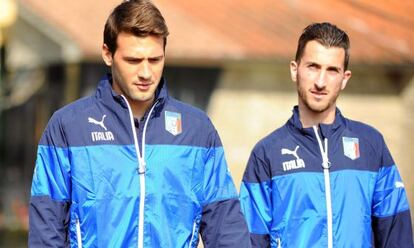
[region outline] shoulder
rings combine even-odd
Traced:
[[[347,119],[347,128],[346,132],[344,136],[352,138],[358,138],[359,145],[361,153],[364,152],[368,157],[372,159],[370,164],[378,166],[386,166],[393,165],[394,163],[393,159],[388,149],[383,136],[377,129],[367,124],[357,121]]]
[[[57,110],[53,113],[46,127],[41,143],[42,143],[45,136],[46,135],[58,137],[60,136],[64,136],[64,130],[69,126],[79,126],[79,119],[83,117],[88,109],[95,107],[93,103],[93,97],[89,96],[90,97],[85,97],[68,104]]]
[[[168,107],[175,109],[193,118],[195,118],[206,121],[208,118],[207,114],[202,110],[194,106],[171,97],[169,98]]]
[[[174,98],[169,98],[168,104],[165,108],[166,114],[169,112],[174,112],[180,114],[182,119],[187,122],[191,122],[193,127],[196,128],[210,126],[208,127],[213,127],[213,124],[212,124],[210,119],[206,113],[202,110],[189,104],[185,103]]]
[[[286,125],[275,130],[257,142],[252,151],[248,160],[245,172],[243,176],[243,181],[250,183],[258,183],[270,180],[272,177],[272,171],[271,167],[272,155],[274,156],[280,145],[284,140],[287,135]]]
[[[282,145],[288,143],[288,131],[286,126],[281,126],[283,127],[278,128],[258,141],[253,148],[250,155],[248,163],[249,165],[254,166],[257,164],[266,165],[270,166],[270,165],[277,153],[276,151],[280,151]],[[270,171],[269,174],[270,176]]]
[[[282,144],[284,143],[288,136],[288,132],[287,127],[286,125],[283,126],[278,128],[273,131],[261,139],[257,142],[253,149],[253,153],[266,153],[266,151],[270,150],[274,150],[274,148],[278,147]]]
[[[374,145],[379,145],[383,143],[384,141],[383,135],[377,129],[370,125],[362,122],[349,119],[346,119],[348,129],[350,132]]]
[[[169,140],[173,144],[185,145],[205,148],[218,147],[222,146],[219,136],[216,129],[205,112],[195,107],[177,100],[170,97],[163,107],[161,114],[164,121],[166,130],[169,129],[183,134],[174,139],[168,135],[168,136],[158,137],[164,141]]]
[[[66,105],[59,109],[53,114],[52,119],[61,121],[64,123],[75,119],[80,116],[84,113],[88,111],[88,109],[92,108],[96,105],[92,104],[94,103],[94,98],[93,96],[89,96],[87,97],[81,98],[73,102]]]

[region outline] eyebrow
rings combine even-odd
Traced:
[[[342,68],[337,66],[335,66],[331,65],[333,66],[328,66],[327,69],[330,70],[334,69],[335,70],[339,72],[343,71],[342,70]],[[307,61],[309,62],[305,62],[305,65],[315,65],[319,67],[321,67],[321,65],[319,63],[311,61]]]
[[[157,56],[149,57],[149,59],[159,59],[164,57],[164,55],[161,55]]]
[[[147,59],[151,60],[156,59],[161,59],[165,56],[164,55],[152,56],[147,57],[133,56],[128,55],[121,57],[125,60],[133,61],[134,60],[143,60]]]
[[[305,62],[306,67],[307,66],[311,65],[315,65],[319,67],[321,67],[321,65],[319,63],[311,61],[307,61],[309,62]]]
[[[333,69],[339,72],[343,71],[342,70],[342,68],[340,67],[334,66],[330,66],[326,69],[330,70],[329,69],[333,70],[331,69]]]

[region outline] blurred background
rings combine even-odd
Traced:
[[[251,149],[258,140],[286,122],[297,99],[295,88],[290,79],[289,63],[294,57],[298,38],[304,27],[313,22],[330,21],[346,31],[351,38],[351,56],[350,65],[353,75],[338,103],[345,116],[371,124],[382,132],[404,179],[411,206],[414,206],[414,166],[414,2],[410,0],[391,1],[349,0],[334,1],[276,0],[192,0],[154,0],[166,19],[170,32],[168,39],[165,75],[172,95],[206,111],[221,135],[231,173],[238,188]],[[103,64],[100,53],[104,23],[111,10],[121,1],[115,0],[98,1],[22,0],[0,0],[0,227],[0,247],[25,247],[28,227],[28,202],[37,144],[51,114],[60,107],[76,99],[90,94],[94,91],[98,81],[108,70]]]

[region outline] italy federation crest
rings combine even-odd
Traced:
[[[181,114],[176,112],[165,111],[165,130],[175,136],[181,133],[182,131],[182,123]]]
[[[354,160],[360,157],[359,144],[359,139],[357,138],[343,137],[343,143],[344,155],[349,158],[353,160]]]

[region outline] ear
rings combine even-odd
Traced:
[[[102,57],[104,61],[107,66],[112,66],[113,60],[112,54],[109,49],[107,45],[105,44],[103,44],[102,47],[102,52],[101,50],[102,56]]]
[[[291,78],[293,82],[297,82],[297,77],[298,63],[295,61],[291,61],[290,64],[290,68]]]
[[[351,77],[352,74],[350,70],[346,70],[344,73],[344,76],[342,80],[341,90],[344,90],[346,86],[348,81]]]

